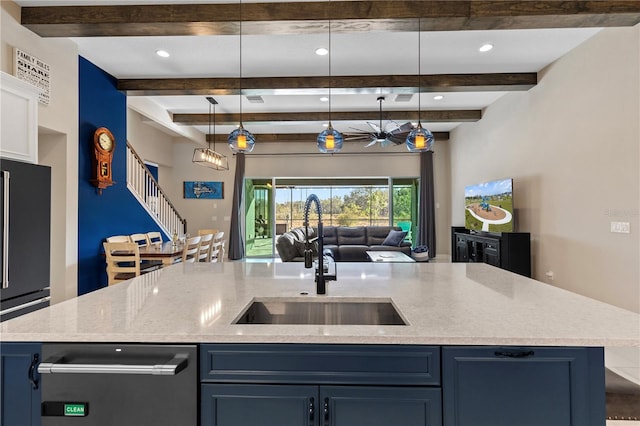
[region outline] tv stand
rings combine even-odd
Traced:
[[[509,233],[493,234],[476,232],[472,233],[463,227],[452,227],[451,235],[452,245],[452,262],[483,262],[531,278],[530,239],[530,233]]]

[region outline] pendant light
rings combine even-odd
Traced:
[[[206,97],[206,99],[209,103],[209,129],[207,137],[208,139],[208,148],[196,148],[194,151],[192,162],[201,165],[217,170],[228,170],[229,168],[227,157],[215,150],[215,107],[218,103],[213,97]],[[213,139],[213,149],[211,149],[211,139]],[[213,119],[213,133],[212,130],[212,117]],[[213,107],[213,115],[212,112],[212,105]]]
[[[327,128],[320,133],[317,138],[317,146],[320,152],[325,153],[336,153],[341,151],[344,141],[343,135],[332,127],[331,118],[331,98],[332,100],[331,91],[332,84],[331,69],[331,57],[332,53],[331,46],[331,20],[329,20],[329,41],[328,46],[329,54],[328,62],[329,60],[329,95],[328,99],[329,107],[329,120]],[[329,8],[331,3],[329,0]]]
[[[253,150],[255,143],[255,138],[253,134],[245,129],[244,128],[242,122],[242,0],[240,0],[240,11],[239,32],[240,46],[239,50],[240,54],[240,76],[239,80],[240,84],[240,122],[238,128],[231,132],[228,137],[229,148],[235,153],[247,153]]]
[[[418,111],[418,126],[412,130],[407,137],[406,141],[407,149],[412,152],[422,152],[431,150],[435,141],[433,134],[429,130],[422,127],[421,120],[421,74],[421,21],[418,17],[418,104],[419,102]]]

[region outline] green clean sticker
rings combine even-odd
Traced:
[[[86,406],[85,404],[65,404],[64,407],[64,416],[85,416],[85,412]]]

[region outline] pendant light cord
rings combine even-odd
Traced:
[[[239,24],[239,65],[240,69],[239,72],[240,78],[239,82],[240,112],[240,125],[242,128],[242,0],[239,0],[239,13],[240,17]]]
[[[418,125],[421,126],[421,19],[419,16],[418,21],[418,99],[419,103],[418,112]]]
[[[331,19],[329,18],[329,22],[328,31],[329,39],[328,43],[329,49],[329,56],[328,60],[329,70],[329,126],[331,126],[331,121],[332,99],[332,65],[331,58],[332,54],[331,37]],[[328,1],[329,8],[329,17],[331,16],[331,0]]]

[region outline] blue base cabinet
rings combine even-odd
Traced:
[[[201,391],[201,425],[234,426],[240,425],[263,426],[273,425],[286,426],[314,426],[316,407],[318,399],[316,386],[281,385],[203,384]]]
[[[234,426],[241,425],[264,426],[351,426],[355,425],[380,426],[398,425],[415,426],[438,426],[442,425],[441,414],[441,397],[440,388],[414,387],[335,386],[212,384],[202,384],[202,395],[201,426]]]
[[[1,373],[1,381],[0,398],[1,402],[0,411],[0,425],[5,426],[39,426],[41,421],[40,412],[40,402],[41,398],[40,379],[36,369],[41,357],[41,345],[37,343],[10,343],[6,342],[0,344]]]
[[[381,387],[321,386],[320,391],[320,399],[323,423],[318,422],[317,425],[338,426],[352,426],[356,425],[379,426],[401,425],[412,426],[438,426],[442,425],[441,408],[441,388],[417,387]]]
[[[401,425],[406,426],[442,426],[442,402],[440,384],[440,348],[431,346],[360,345],[232,344],[201,345],[200,359],[201,367],[201,426],[352,426],[356,425],[379,426]]]
[[[541,347],[518,348],[510,347],[443,347],[442,352],[443,412],[444,426],[605,426],[605,403],[604,360],[602,348],[563,348]]]

